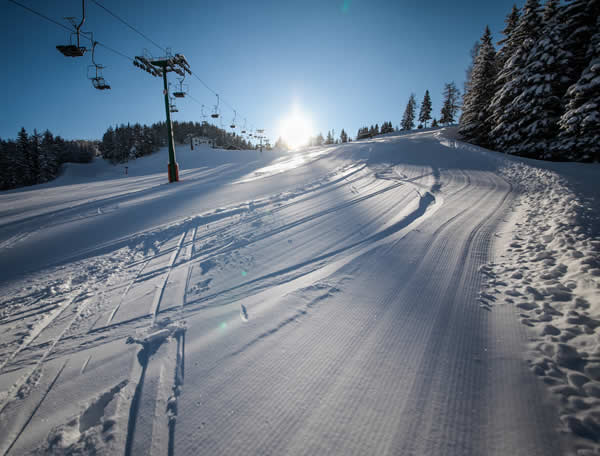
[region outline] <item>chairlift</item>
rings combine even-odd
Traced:
[[[112,88],[108,85],[102,75],[102,71],[105,67],[95,62],[95,48],[98,42],[94,41],[92,45],[92,63],[94,64],[88,66],[88,77],[92,82],[93,87],[99,90],[107,90]],[[90,76],[90,71],[93,67],[94,71]]]
[[[80,57],[84,55],[87,49],[83,46],[80,46],[80,34],[82,33],[80,30],[85,20],[85,0],[82,0],[82,18],[80,23],[78,24],[75,23],[75,19],[72,17],[65,18],[70,22],[75,29],[75,32],[71,34],[70,39],[70,43],[67,45],[57,45],[56,48],[60,52],[65,56],[70,57]],[[76,44],[73,44],[73,36],[76,35]]]
[[[234,111],[234,117],[230,126],[231,129],[235,129],[236,127],[235,123],[237,114],[235,110]]]
[[[201,106],[201,117],[204,119],[208,118],[207,117],[206,113],[204,111],[205,106],[203,103]]]
[[[176,78],[179,80],[179,90],[173,92],[173,96],[177,98],[184,98],[188,91],[187,89],[187,85],[184,85],[183,82],[185,79],[185,74],[184,72],[184,76],[180,78]]]
[[[169,98],[169,102],[170,101],[169,106],[169,110],[172,114],[173,113],[179,112],[175,104],[175,102],[174,98],[170,97]]]
[[[246,119],[244,119],[244,126],[241,132],[242,134],[246,134]]]
[[[219,118],[219,96],[220,95],[216,94],[217,99],[217,103],[215,106],[215,108],[214,113],[211,114],[211,118]]]

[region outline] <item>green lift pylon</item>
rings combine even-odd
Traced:
[[[170,113],[170,107],[168,86],[167,73],[172,71],[183,77],[186,73],[191,74],[188,62],[182,54],[177,54],[174,56],[167,56],[163,58],[151,60],[143,56],[136,56],[133,62],[134,66],[142,69],[154,76],[158,77],[163,76],[163,91],[166,115],[167,133],[168,135],[167,140],[169,153],[168,178],[170,183],[179,181],[178,165],[176,161],[174,141]]]

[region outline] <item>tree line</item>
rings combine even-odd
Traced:
[[[133,125],[127,124],[114,127],[110,126],[104,134],[100,143],[100,150],[102,157],[114,163],[121,163],[151,154],[163,146],[167,146],[167,129],[166,122],[159,122],[148,126],[137,123]],[[172,124],[173,136],[176,143],[182,144],[190,141],[190,137],[205,137],[211,140],[215,147],[235,149],[252,149],[256,147],[235,133],[230,133],[220,128],[206,122],[184,122],[174,121]]]
[[[410,95],[401,120],[399,128],[394,128],[391,122],[384,122],[380,128],[378,124],[369,126],[365,126],[358,129],[356,140],[363,139],[383,134],[391,133],[397,130],[402,131],[408,131],[413,130],[416,125],[418,129],[427,128],[430,120],[431,122],[431,127],[435,128],[441,125],[449,125],[457,122],[457,115],[461,105],[461,94],[454,82],[445,83],[443,94],[444,99],[440,114],[440,119],[432,118],[432,102],[429,90],[426,90],[422,101],[419,107],[416,97],[414,93]],[[419,121],[417,126],[414,122]]]
[[[97,143],[93,141],[79,140],[65,140],[59,136],[55,136],[47,129],[42,135],[35,129],[31,135],[23,127],[18,134],[16,140],[0,140],[0,190],[5,190],[48,182],[54,179],[59,174],[61,165],[66,162],[87,163],[92,161],[97,151]]]
[[[528,0],[520,11],[515,5],[507,17],[502,39],[497,43],[499,50],[494,47],[488,26],[472,54],[474,58],[468,76],[459,131],[464,138],[476,144],[508,153],[538,159],[598,162],[600,157],[600,3],[596,0],[571,0],[564,4],[557,0],[547,0],[543,7],[539,0]]]

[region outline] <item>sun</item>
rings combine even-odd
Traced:
[[[312,124],[309,117],[297,108],[294,108],[291,113],[280,121],[279,136],[292,148],[297,148],[308,143],[309,140],[312,133]]]

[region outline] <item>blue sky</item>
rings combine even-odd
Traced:
[[[248,118],[248,127],[265,128],[269,137],[276,139],[281,119],[287,116],[295,103],[310,118],[315,132],[345,128],[353,137],[359,127],[390,120],[398,126],[410,93],[414,92],[420,102],[426,89],[431,91],[435,116],[439,117],[444,82],[453,81],[462,89],[470,50],[488,23],[497,41],[514,0],[475,1],[357,0],[252,1],[130,0],[97,0],[163,46],[185,54],[194,72],[238,111],[238,125]],[[138,122],[147,124],[165,119],[161,81],[135,68],[129,60],[98,47],[95,60],[106,65],[104,73],[112,91],[95,91],[86,76],[91,57],[65,58],[54,47],[68,41],[68,32],[4,0],[0,16],[0,44],[5,62],[0,75],[4,103],[0,115],[0,138],[14,138],[22,125],[29,131],[47,129],[66,138],[99,139],[109,125]],[[141,55],[146,47],[157,58],[163,52],[120,23],[91,1],[87,0],[87,18],[83,29],[94,33],[96,39],[129,56]],[[201,102],[210,108],[217,99],[194,78],[188,78],[190,93],[199,103],[186,99],[178,103],[179,111],[173,119],[201,121]],[[81,16],[81,2],[77,0],[47,1],[19,0],[24,4],[60,22],[64,16]],[[223,119],[227,125],[233,117],[233,112],[222,104]]]

